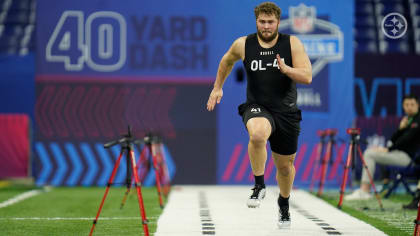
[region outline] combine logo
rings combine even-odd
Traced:
[[[308,55],[312,62],[313,72],[313,76],[316,76],[328,62],[339,61],[343,60],[343,34],[338,26],[328,21],[316,18],[316,7],[309,7],[303,4],[301,4],[296,7],[289,7],[289,19],[282,19],[280,22],[279,31],[282,32],[291,31],[291,33],[297,36],[302,42]]]
[[[316,11],[314,7],[307,7],[303,4],[302,4],[297,7],[291,7],[289,11],[291,11],[289,13],[292,23],[292,30],[299,33],[306,33],[312,31],[314,27],[314,22],[316,18]]]

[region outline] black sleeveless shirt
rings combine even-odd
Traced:
[[[296,102],[297,102],[297,94],[295,82],[288,77],[279,70],[276,55],[279,54],[281,58],[284,58],[285,64],[292,67],[292,59],[290,41],[290,35],[279,33],[278,39],[275,45],[270,48],[264,48],[259,44],[256,33],[247,36],[245,44],[245,57],[243,62],[247,73],[247,104],[255,103],[263,106],[274,112],[293,112],[298,110]]]

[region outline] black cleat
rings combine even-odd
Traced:
[[[253,191],[252,195],[250,196],[247,202],[248,209],[249,208],[255,208],[259,207],[262,200],[263,199],[264,199],[266,192],[265,186],[263,185],[256,184],[252,189]]]
[[[277,223],[279,228],[282,229],[286,228],[286,229],[290,228],[291,224],[290,214],[289,209],[289,205],[284,205],[286,206],[281,206],[279,210],[279,216],[278,223]]]
[[[409,204],[405,205],[403,205],[403,209],[410,210],[417,210],[418,208],[419,200],[414,198]]]
[[[416,192],[414,197],[410,203],[406,205],[403,205],[403,209],[412,210],[416,210],[418,209],[418,205],[420,202],[420,191],[419,188]]]

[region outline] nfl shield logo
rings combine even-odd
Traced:
[[[303,4],[301,4],[296,7],[290,7],[289,10],[289,15],[292,21],[292,30],[299,33],[306,33],[312,31],[314,27],[314,23],[316,16],[316,11],[315,7],[309,7]]]

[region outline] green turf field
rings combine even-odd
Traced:
[[[18,203],[0,209],[0,235],[23,235],[27,236],[34,235],[88,235],[101,200],[105,191],[105,187],[77,187],[71,188],[61,187],[52,189]],[[124,208],[120,211],[120,205],[126,188],[122,187],[112,187],[110,190],[98,222],[95,229],[94,235],[143,235],[143,230],[141,222],[141,217],[136,194],[131,193]],[[163,210],[159,207],[156,188],[142,188],[143,197],[147,216],[149,223],[149,232],[155,232],[156,228],[157,218]],[[0,189],[0,202],[23,192],[28,191],[28,187],[6,187]]]
[[[401,206],[411,201],[411,196],[407,194],[392,194],[389,199],[381,199],[384,207],[384,211],[380,210],[378,202],[375,198],[368,200],[346,201],[343,202],[342,210],[355,217],[379,229],[389,235],[396,236],[413,236],[414,224],[413,222],[417,215],[417,210],[403,210]],[[337,207],[339,196],[338,191],[324,193],[322,199]]]
[[[60,187],[49,190],[23,201],[7,207],[0,208],[0,235],[29,235],[88,235],[106,187]],[[404,194],[393,194],[390,199],[383,199],[384,211],[380,210],[376,199],[361,201],[344,201],[342,210],[368,223],[390,235],[412,235],[414,227],[413,221],[416,217],[417,211],[413,210],[404,210],[400,207],[411,200],[411,196]],[[122,187],[112,187],[109,193],[93,235],[143,235],[141,220],[136,194],[130,194],[124,209],[120,210],[120,205],[126,189]],[[143,196],[146,208],[146,212],[149,222],[149,229],[151,233],[155,232],[157,220],[162,211],[158,203],[156,188],[142,188]],[[34,188],[20,186],[7,186],[0,189],[0,203],[21,193],[26,192]],[[324,192],[323,199],[336,207],[338,200],[338,191]]]

